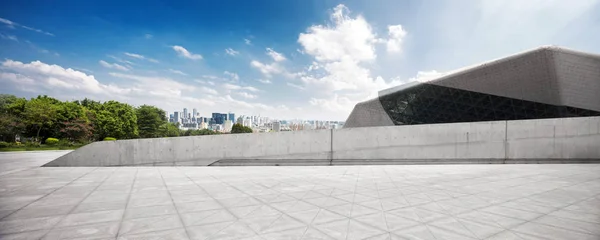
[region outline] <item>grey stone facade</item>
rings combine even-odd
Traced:
[[[381,91],[379,97],[368,101],[357,104],[348,118],[345,128],[380,126],[387,126],[403,124],[441,123],[445,121],[405,123],[390,115],[389,102],[389,96],[400,93],[410,91],[425,85],[430,85],[472,93],[485,94],[496,97],[502,97],[501,101],[511,100],[545,104],[544,106],[555,106],[557,113],[542,115],[538,118],[559,117],[573,117],[578,116],[584,112],[582,116],[597,116],[596,112],[600,112],[600,55],[585,53],[552,46],[545,46],[533,50],[477,65],[442,77],[425,83],[412,83]],[[536,119],[530,116],[524,117],[498,116],[498,119],[487,117],[481,121],[502,120]],[[382,103],[382,99],[387,97],[387,104]],[[450,120],[446,122],[461,122]],[[391,119],[383,122],[382,119]],[[567,110],[558,109],[563,107]]]

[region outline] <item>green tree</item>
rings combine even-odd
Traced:
[[[25,129],[25,124],[17,117],[11,114],[0,114],[0,141],[3,141],[12,142],[15,140],[15,136],[18,134],[22,133]]]
[[[93,125],[96,130],[95,138],[99,140],[105,137],[114,137],[118,139],[127,139],[136,138],[138,135],[137,119],[134,108],[129,105],[115,101],[107,101],[99,108],[100,110],[93,111],[94,115]]]
[[[0,94],[0,140],[10,142],[14,141],[14,136],[21,133],[25,130],[25,125],[18,116],[20,116],[23,111],[26,100],[12,95],[4,94]]]
[[[16,102],[18,98],[16,96],[7,94],[0,94],[0,113],[6,114],[8,112],[9,108],[9,106]]]
[[[33,128],[36,132],[36,140],[40,141],[39,137],[40,133],[43,128],[51,128],[55,121],[57,111],[55,103],[51,98],[38,97],[26,102],[23,113],[24,121],[27,125]]]
[[[232,126],[231,134],[232,133],[251,133],[254,131],[251,128],[244,126],[241,124],[237,123]]]
[[[191,134],[191,136],[204,135],[215,135],[220,134],[219,132],[207,129],[197,129],[199,130],[194,130]]]
[[[161,133],[159,132],[159,128],[167,122],[167,120],[165,111],[156,107],[147,105],[143,105],[135,109],[139,134],[140,138],[151,138],[160,137]]]
[[[85,119],[78,118],[64,122],[60,132],[70,140],[74,141],[85,142],[89,141],[93,135],[93,127],[89,121]]]
[[[180,136],[180,131],[177,124],[171,123],[165,123],[159,127],[159,132],[161,137],[175,137]]]

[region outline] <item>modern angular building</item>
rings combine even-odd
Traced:
[[[428,82],[414,82],[381,91],[378,98],[359,103],[354,108],[346,122],[344,128],[360,127],[424,124],[506,120],[534,119],[591,116],[600,116],[600,55],[585,53],[552,46],[548,46],[459,70]]]

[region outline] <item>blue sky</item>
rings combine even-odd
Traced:
[[[377,91],[412,81],[422,81],[439,76],[451,70],[531,49],[543,45],[557,45],[582,51],[600,53],[600,0],[550,1],[541,0],[473,1],[186,1],[150,1],[3,1],[0,5],[0,92],[26,97],[45,94],[64,100],[90,98],[103,101],[113,99],[136,105],[147,104],[158,106],[170,112],[185,108],[197,108],[202,115],[231,111],[237,114],[261,115],[284,119],[300,118],[304,119],[345,120],[355,103],[377,96]]]

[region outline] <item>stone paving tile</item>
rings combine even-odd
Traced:
[[[127,234],[119,236],[117,240],[182,240],[189,239],[186,232],[185,228],[180,228],[176,229],[173,229],[160,231],[152,232],[137,234]]]
[[[107,222],[97,223],[82,225],[77,224],[77,226],[66,227],[62,227],[58,226],[54,228],[45,235],[42,239],[46,240],[63,239],[94,239],[98,238],[107,239],[114,238],[117,234],[119,229],[120,221],[114,221],[112,222]]]
[[[180,218],[176,213],[171,215],[155,216],[156,217],[140,218],[124,220],[123,221],[118,235],[138,234],[172,229],[179,228],[183,228]]]
[[[0,221],[0,234],[4,234],[15,233],[30,231],[47,229],[51,229],[55,225],[64,217],[62,216],[54,216],[52,217],[46,217],[34,218],[22,219],[4,220]]]
[[[457,165],[294,167],[141,167],[79,168],[44,168],[38,167],[59,154],[25,153],[0,154],[0,239],[273,239],[600,239],[600,164],[530,165]],[[33,158],[22,162],[13,160],[20,159]]]
[[[123,214],[124,210],[110,210],[106,211],[87,212],[79,213],[75,213],[66,215],[55,227],[68,227],[72,226],[85,225],[95,223],[118,221],[122,219]]]

